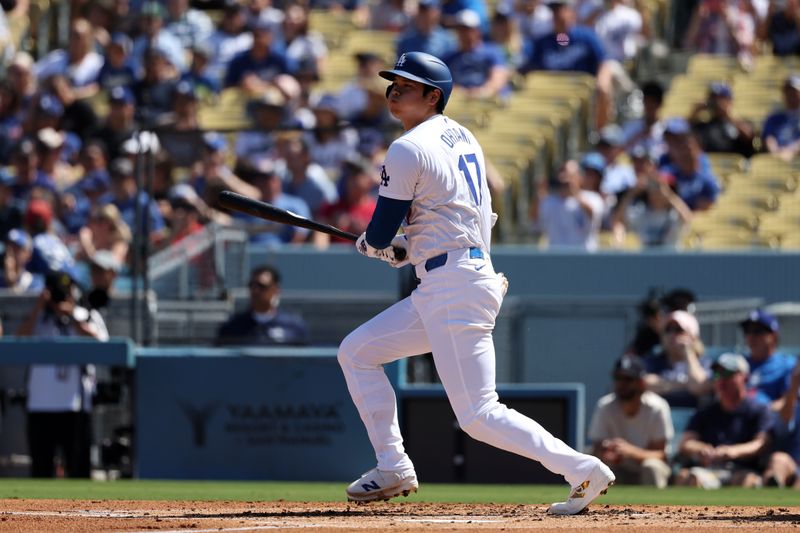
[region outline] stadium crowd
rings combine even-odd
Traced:
[[[501,0],[488,5],[482,0],[363,1],[223,0],[210,6],[183,0],[113,2],[100,0],[73,0],[70,4],[66,46],[36,57],[21,43],[10,42],[5,15],[0,12],[0,179],[0,238],[4,245],[0,288],[37,295],[58,272],[72,277],[76,263],[88,264],[97,302],[107,298],[113,278],[130,264],[132,255],[160,250],[202,230],[209,222],[246,229],[255,246],[330,245],[329,239],[295,227],[271,225],[253,217],[220,209],[215,198],[226,188],[358,234],[364,231],[374,208],[383,152],[399,130],[385,106],[385,85],[376,74],[396,60],[366,49],[354,55],[356,77],[337,90],[320,90],[332,54],[324,37],[311,25],[311,10],[345,13],[357,28],[395,32],[397,55],[416,49],[440,56],[452,69],[456,93],[465,99],[509,101],[526,73],[538,71],[581,72],[595,77],[594,114],[589,120],[594,137],[586,150],[553,162],[552,175],[538,176],[530,217],[533,234],[543,234],[550,246],[597,250],[603,230],[620,246],[632,232],[644,246],[679,248],[695,213],[711,209],[722,191],[707,154],[736,153],[746,158],[762,150],[788,162],[800,152],[800,75],[790,74],[780,88],[785,105],[758,125],[736,116],[732,85],[716,81],[688,116],[664,116],[665,80],[641,80],[635,75],[638,56],[657,34],[652,3],[636,0]],[[778,321],[760,311],[741,324],[750,355],[727,354],[713,361],[704,356],[699,326],[688,308],[675,308],[651,322],[650,346],[635,343],[613,369],[614,393],[602,399],[589,431],[596,453],[633,480],[662,486],[669,481],[711,487],[723,484],[797,486],[799,372],[792,358],[777,357]],[[796,0],[703,0],[682,3],[688,24],[678,48],[734,57],[744,71],[754,68],[761,54],[800,55],[800,8]],[[220,332],[220,345],[237,338],[270,339],[275,332],[262,327],[276,313],[268,292],[277,290],[279,274],[267,269],[254,272],[250,282],[252,313],[234,317]],[[200,108],[216,105],[232,95],[245,101],[251,128],[240,131],[205,131]],[[696,409],[676,450],[670,448],[674,432],[668,411],[677,407]],[[305,328],[291,322],[291,336],[298,345],[306,342]],[[676,470],[666,463],[674,450],[689,459]]]

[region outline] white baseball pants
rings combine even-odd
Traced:
[[[501,283],[488,259],[469,259],[465,251],[451,251],[446,264],[427,273],[421,264],[416,267],[421,284],[410,296],[395,304],[361,326],[346,337],[340,346],[338,357],[352,398],[366,427],[370,441],[375,450],[379,469],[393,471],[414,468],[404,449],[398,421],[396,398],[381,365],[409,356],[432,352],[436,368],[460,427],[473,438],[539,462],[552,472],[563,475],[571,487],[580,484],[600,460],[576,451],[550,433],[535,421],[500,403],[495,388],[495,356],[492,333],[502,300]]]

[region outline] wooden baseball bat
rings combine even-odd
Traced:
[[[242,212],[263,219],[325,233],[355,242],[359,239],[358,235],[342,230],[333,226],[312,220],[283,209],[274,206],[266,202],[255,200],[231,191],[222,191],[218,197],[220,205],[229,209]],[[399,262],[404,260],[406,251],[401,248],[395,248],[395,256]]]

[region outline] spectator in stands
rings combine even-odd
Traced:
[[[245,6],[237,0],[225,0],[222,18],[217,28],[208,39],[208,43],[211,53],[210,58],[209,75],[214,78],[221,84],[224,80],[228,65],[233,58],[239,54],[245,52],[251,48],[253,40],[252,34],[246,30],[246,23]]]
[[[568,247],[594,251],[598,245],[597,241],[602,219],[604,204],[602,197],[596,192],[584,190],[582,186],[582,176],[578,162],[570,160],[561,165],[556,178],[549,181],[549,192],[541,191],[538,212],[534,211],[534,219],[547,237],[548,245],[552,248]]]
[[[223,136],[216,132],[207,132],[202,136],[203,154],[199,172],[191,178],[190,183],[195,189],[201,198],[208,203],[212,204],[211,192],[220,189],[229,190],[256,199],[262,199],[257,187],[245,181],[239,177],[228,167],[226,160],[228,149],[227,142]]]
[[[354,128],[348,127],[341,122],[340,118],[337,98],[332,95],[324,95],[316,104],[313,109],[315,121],[313,130],[305,135],[312,160],[324,169],[333,180],[337,176],[341,168],[342,163],[352,156],[356,151],[358,143],[358,133]]]
[[[74,259],[71,253],[56,231],[53,205],[55,200],[51,193],[42,193],[41,196],[32,197],[28,203],[24,220],[24,227],[33,239],[33,253],[27,267],[32,273],[46,275],[52,272],[73,268]]]
[[[643,357],[649,353],[660,344],[661,340],[663,316],[662,304],[656,296],[656,293],[652,288],[645,299],[639,303],[638,308],[639,319],[636,327],[636,331],[633,339],[626,349],[624,354]]]
[[[607,0],[605,8],[600,13],[594,25],[594,29],[602,42],[609,58],[617,62],[621,65],[637,56],[641,45],[650,39],[650,29],[648,21],[644,20],[642,11],[630,6],[631,1],[625,0]]]
[[[38,170],[39,160],[39,156],[34,141],[28,138],[23,138],[15,148],[12,154],[12,165],[14,172],[14,181],[11,185],[11,189],[14,197],[17,201],[25,202],[30,198],[32,194],[38,191],[44,191],[55,192],[55,184],[48,180],[48,177]]]
[[[261,168],[257,169],[252,178],[253,185],[257,187],[262,200],[282,209],[290,211],[304,217],[310,218],[311,214],[307,204],[300,198],[282,192],[282,181],[275,171],[268,163],[264,162]],[[275,246],[287,243],[302,243],[306,241],[309,231],[303,228],[282,224],[272,223],[247,215],[234,214],[234,219],[243,223],[245,228],[251,231],[250,242],[270,246]]]
[[[31,459],[31,476],[38,477],[55,477],[55,457],[58,447],[62,450],[66,477],[89,478],[91,466],[90,455],[92,439],[91,410],[96,385],[94,367],[90,365],[31,365],[27,375],[27,422],[28,442]],[[77,286],[68,273],[60,271],[48,275],[36,305],[15,333],[19,336],[52,338],[80,336],[101,341],[108,340],[108,333],[101,315],[78,305],[79,294]]]
[[[304,138],[294,136],[278,144],[279,156],[283,162],[285,170],[282,176],[283,184],[283,191],[290,195],[298,197],[305,201],[314,217],[318,215],[323,205],[335,203],[338,199],[338,193],[336,187],[330,179],[324,169],[316,163],[312,162],[308,145]]]
[[[695,294],[689,289],[678,287],[663,295],[661,299],[661,303],[665,310],[669,313],[676,311],[685,311],[691,314],[695,312],[697,299]]]
[[[378,0],[371,6],[370,19],[370,27],[375,30],[396,32],[400,32],[408,26],[412,18],[411,4],[403,0]]]
[[[95,132],[94,137],[106,144],[108,152],[108,159],[112,161],[122,155],[122,146],[125,141],[131,138],[137,127],[135,119],[135,96],[129,88],[120,86],[112,88],[108,94],[109,112],[103,125]]]
[[[101,55],[94,51],[93,27],[86,19],[78,18],[71,22],[67,49],[57,49],[51,52],[37,63],[35,69],[36,75],[40,82],[54,75],[65,75],[74,89],[76,99],[86,98],[94,95],[98,91],[97,78],[104,61]]]
[[[163,150],[167,152],[175,164],[180,167],[190,167],[202,157],[202,143],[199,118],[200,97],[196,86],[191,81],[183,80],[175,84],[172,99],[172,112],[160,116],[157,131],[158,138]]]
[[[624,134],[621,128],[615,124],[610,124],[600,130],[599,137],[596,148],[605,160],[606,165],[601,186],[601,190],[605,195],[617,197],[623,192],[634,186],[636,182],[636,174],[631,164],[621,160],[620,156],[624,153]]]
[[[509,96],[509,71],[502,51],[496,44],[484,42],[481,31],[481,19],[477,12],[470,10],[463,10],[455,15],[455,25],[458,42],[458,49],[443,59],[450,69],[453,77],[453,84],[469,97],[487,99],[499,96]]]
[[[510,14],[514,24],[520,32],[522,39],[526,42],[532,41],[553,32],[553,11],[541,0],[504,0],[499,2],[496,8],[497,12]]]
[[[470,10],[478,14],[481,22],[480,26],[482,33],[488,32],[489,24],[489,20],[486,1],[481,0],[442,0],[442,25],[447,28],[454,28],[457,24],[456,18],[458,13],[464,10]]]
[[[503,54],[503,58],[510,69],[516,70],[522,63],[524,59],[523,48],[523,40],[518,28],[511,14],[501,11],[496,11],[491,20],[489,35],[489,42],[499,47]]]
[[[79,232],[79,242],[80,248],[76,258],[83,260],[90,260],[100,251],[109,251],[122,266],[127,263],[129,248],[132,242],[132,236],[130,227],[122,218],[120,211],[114,204],[110,203],[94,207],[87,223]]]
[[[344,165],[341,181],[341,196],[337,202],[324,206],[320,213],[320,218],[330,224],[355,234],[360,234],[366,231],[376,206],[376,198],[374,192],[379,182],[376,178],[375,168],[369,160],[356,156],[347,161]],[[338,243],[347,243],[345,240],[317,232],[313,235],[314,241],[317,245],[324,246],[331,242]]]
[[[180,73],[186,69],[186,64],[183,46],[178,38],[163,26],[166,11],[163,5],[156,0],[147,0],[141,7],[139,23],[141,33],[134,39],[132,56],[137,65],[141,65],[146,62],[146,54],[149,49],[159,49],[168,64]]]
[[[800,112],[800,75],[792,74],[786,80],[783,86],[783,94],[785,109],[770,114],[764,124],[761,134],[766,150],[770,153],[786,161],[792,160],[800,151],[800,124],[796,118]]]
[[[622,194],[618,207],[613,215],[612,225],[617,242],[622,243],[627,230],[636,232],[643,247],[679,247],[683,232],[690,222],[692,215],[691,211],[684,201],[679,197],[667,177],[659,172],[654,159],[643,146],[637,146],[630,154],[637,180],[635,185]]]
[[[796,489],[800,489],[800,400],[800,362],[795,366],[791,376],[789,386],[784,394],[777,424],[774,452],[770,456],[763,476],[765,485],[783,487],[792,485]]]
[[[297,82],[291,76],[295,68],[293,62],[274,46],[274,29],[272,23],[263,19],[258,19],[253,25],[253,41],[250,50],[239,53],[232,59],[228,65],[224,83],[225,87],[238,87],[253,96],[271,88],[277,88],[288,98],[296,94]]]
[[[738,2],[728,2],[724,0],[701,0],[698,4],[690,22],[684,38],[684,47],[695,52],[724,55],[737,57],[742,67],[748,69],[752,67],[753,47],[755,43],[755,36],[756,24],[754,16]]]
[[[104,63],[98,73],[97,82],[100,89],[109,92],[116,87],[131,87],[135,82],[137,78],[137,74],[131,62],[131,54],[133,46],[133,42],[127,34],[118,32],[111,35],[110,41],[105,50],[105,56]]]
[[[800,20],[798,20],[798,14],[800,7],[797,0],[770,1],[768,15],[759,27],[759,39],[771,42],[773,55],[781,57],[800,55]]]
[[[182,183],[171,188],[168,194],[171,207],[169,221],[170,232],[166,244],[171,245],[179,242],[189,236],[203,230],[205,218],[204,214],[207,210],[207,206],[190,185]]]
[[[2,277],[0,275],[0,288],[19,293],[38,294],[44,286],[44,277],[40,274],[35,274],[27,270],[26,266],[32,256],[32,240],[25,231],[16,228],[9,231],[3,239],[5,247],[2,255],[3,261]]]
[[[283,36],[286,48],[286,55],[296,66],[305,61],[311,61],[319,72],[323,70],[328,51],[323,36],[310,28],[307,8],[300,5],[296,4],[287,6],[283,23]]]
[[[122,219],[133,232],[139,231],[143,236],[147,235],[151,242],[160,242],[164,235],[165,229],[165,223],[156,203],[150,197],[147,192],[138,188],[134,172],[134,166],[130,159],[124,158],[118,158],[111,162],[109,169],[111,181],[111,194],[106,198],[104,203],[111,203],[118,209]],[[140,225],[138,229],[135,224],[137,204],[141,210]]]
[[[609,122],[612,112],[611,105],[613,94],[612,80],[613,76],[613,68],[610,63],[606,62],[607,56],[601,41],[592,29],[576,25],[575,0],[548,0],[548,5],[553,11],[553,32],[528,43],[529,48],[526,55],[526,60],[520,69],[523,74],[536,70],[555,71],[581,71],[595,76],[597,81],[596,127],[601,128]]]
[[[714,375],[713,383],[716,399],[712,404],[701,408],[691,417],[681,439],[679,452],[688,462],[678,473],[675,480],[677,485],[687,485],[711,489],[727,486],[760,487],[764,454],[769,443],[769,433],[773,425],[773,420],[768,407],[755,401],[747,396],[746,385],[749,367],[742,355],[727,353],[720,356],[713,365]]]
[[[646,371],[641,361],[637,356],[623,355],[615,364],[612,375],[614,392],[599,399],[592,417],[588,435],[593,447],[592,453],[613,469],[618,483],[655,486],[662,489],[667,486],[672,471],[667,462],[669,446],[674,434],[670,408],[665,399],[646,389],[644,378]]]
[[[75,171],[83,174],[80,180],[65,191],[60,196],[60,219],[70,235],[76,235],[88,221],[92,207],[98,204],[101,197],[108,192],[110,181],[107,165],[107,156],[105,146],[101,141],[94,139],[83,145],[79,159],[80,170]]]
[[[370,52],[358,52],[354,57],[357,63],[356,78],[348,82],[341,88],[336,97],[336,106],[342,119],[353,121],[368,105],[370,88],[375,87],[375,79],[380,80],[378,73],[386,67],[384,60],[377,54]],[[325,98],[324,94],[320,99]]]
[[[284,11],[273,5],[273,0],[248,0],[244,2],[247,8],[246,13],[246,19],[248,27],[252,27],[260,20],[268,23],[273,27],[276,32],[276,36],[280,37],[280,27],[284,17]]]
[[[167,114],[171,112],[174,92],[178,80],[174,68],[170,65],[168,57],[163,49],[155,47],[147,50],[144,54],[144,75],[133,87],[136,103],[137,118],[144,127],[152,127],[165,121]]]
[[[607,194],[603,191],[602,186],[607,165],[605,157],[598,152],[588,152],[581,158],[580,163],[582,174],[582,189],[594,192],[600,195],[603,200],[603,212],[601,225],[601,229],[610,228],[610,216],[616,206],[617,202],[616,196]]]
[[[12,151],[14,147],[21,139],[23,135],[22,99],[20,95],[15,92],[8,80],[2,80],[0,83],[0,167],[9,163]]]
[[[13,187],[15,179],[11,174],[0,168],[0,239],[4,239],[10,230],[21,227],[22,225],[23,206],[19,201],[14,198]]]
[[[693,315],[685,311],[671,311],[665,319],[661,337],[661,343],[643,358],[647,372],[645,379],[648,389],[664,397],[672,407],[696,407],[701,399],[705,399],[711,389],[710,370],[710,360],[704,356],[705,347],[700,337],[699,323]]]
[[[716,200],[720,192],[720,187],[714,175],[707,157],[703,151],[697,139],[691,132],[689,122],[683,119],[670,120],[666,124],[664,138],[668,148],[660,164],[660,170],[671,176],[670,182],[675,184],[679,197],[694,211],[702,211],[710,209]]]
[[[34,72],[34,59],[26,52],[18,52],[7,67],[7,77],[14,93],[20,97],[21,101],[21,108],[27,108],[28,104],[35,93],[37,88],[37,81]]]
[[[443,59],[456,49],[456,42],[451,33],[441,27],[441,6],[439,0],[421,0],[418,4],[418,10],[408,27],[401,35],[397,42],[396,50],[398,58],[403,53],[414,51],[421,51]]]
[[[250,295],[249,308],[245,311],[235,314],[219,328],[216,345],[305,345],[309,343],[308,329],[301,317],[280,310],[279,305],[281,290],[281,276],[278,270],[271,266],[261,266],[253,269],[248,286]]]
[[[248,114],[253,122],[253,128],[241,132],[237,135],[235,147],[236,161],[236,171],[246,175],[258,167],[262,161],[273,162],[277,156],[276,151],[276,135],[279,129],[287,125],[287,118],[286,99],[278,90],[274,89],[264,92],[257,98],[250,101],[247,106]]]
[[[70,186],[74,182],[75,174],[72,166],[62,160],[62,151],[66,149],[67,136],[64,132],[49,127],[38,130],[36,137],[36,147],[38,155],[38,164],[40,175],[44,176],[47,181],[55,186],[56,189],[63,190]]]
[[[643,99],[643,116],[638,119],[632,119],[624,123],[622,127],[625,140],[625,146],[629,149],[639,145],[643,146],[654,157],[659,158],[666,150],[663,139],[664,125],[660,116],[664,98],[664,89],[660,83],[653,81],[643,83],[641,87]]]
[[[733,115],[733,94],[729,85],[721,82],[710,83],[707,99],[695,106],[689,119],[702,147],[705,152],[713,152],[736,153],[749,158],[754,152],[753,142],[755,134],[753,127],[750,123]]]
[[[211,54],[211,49],[205,40],[192,46],[192,59],[189,70],[181,76],[180,81],[190,83],[194,88],[199,100],[207,102],[214,102],[215,96],[219,94],[221,90],[221,84],[218,79],[211,74],[208,67]]]
[[[746,356],[750,371],[747,387],[749,396],[760,402],[771,406],[773,411],[780,411],[783,405],[785,392],[789,386],[792,372],[796,364],[797,358],[793,355],[778,351],[779,337],[779,322],[775,316],[761,309],[755,309],[740,324],[749,352]]]
[[[184,49],[189,49],[193,47],[197,44],[205,41],[211,34],[214,28],[212,21],[206,13],[197,9],[191,8],[189,0],[166,0],[166,29],[178,39]]]

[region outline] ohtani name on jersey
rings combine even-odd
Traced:
[[[470,139],[466,131],[462,128],[453,127],[455,128],[448,128],[441,134],[440,138],[448,147],[453,148],[456,143],[460,142],[464,142],[470,144]]]

